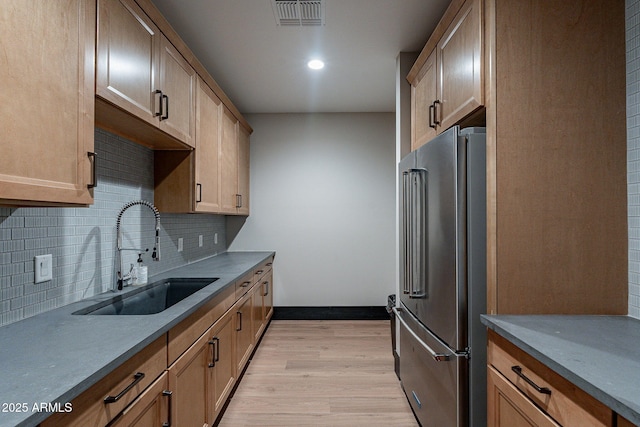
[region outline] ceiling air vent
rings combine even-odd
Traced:
[[[276,20],[277,26],[319,26],[324,25],[324,0],[271,0]]]

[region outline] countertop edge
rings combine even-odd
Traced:
[[[481,315],[481,322],[490,329],[533,357],[579,388],[617,413],[635,424],[640,425],[640,414],[628,405],[612,396],[606,391],[594,384],[586,380],[580,375],[569,369],[561,363],[551,358],[535,347],[524,341],[501,325],[500,322],[508,322],[497,317],[500,315]],[[620,315],[607,317],[629,317]]]

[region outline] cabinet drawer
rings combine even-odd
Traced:
[[[251,287],[255,281],[253,277],[254,276],[253,271],[247,274],[240,279],[235,283],[235,296],[236,300],[241,298]]]
[[[600,426],[613,426],[613,411],[571,383],[534,358],[493,332],[489,330],[488,355],[488,364],[492,366],[536,405],[542,409],[561,425]],[[549,393],[536,390],[535,386],[548,389]],[[529,379],[533,384],[529,383],[525,378]]]
[[[183,321],[171,329],[168,333],[168,354],[167,365],[170,365],[185,351],[216,321],[236,302],[234,285],[228,287]]]
[[[526,426],[549,427],[560,427],[557,423],[543,411],[539,408],[518,389],[493,367],[488,366],[488,425],[498,427],[513,427]]]
[[[269,257],[268,259],[264,261],[258,266],[254,268],[253,273],[253,279],[252,283],[255,283],[259,281],[267,272],[271,270],[273,262],[273,257]]]
[[[164,335],[134,356],[110,374],[72,401],[73,411],[68,413],[54,414],[42,423],[41,427],[65,426],[70,427],[100,426],[105,425],[119,414],[133,401],[157,378],[161,375],[166,368],[166,340]],[[106,397],[112,397],[115,401],[111,403],[105,403]],[[141,372],[145,376],[140,376]]]
[[[109,427],[131,427],[154,426],[170,426],[171,424],[169,417],[171,413],[169,409],[172,393],[168,389],[168,374],[165,372],[127,408],[119,418],[113,424],[109,424]]]

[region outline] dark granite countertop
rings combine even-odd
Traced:
[[[565,378],[633,423],[640,425],[640,320],[627,316],[519,315],[482,315],[482,323],[540,361]]]
[[[272,252],[227,252],[153,276],[148,282],[171,277],[219,277],[216,281],[160,313],[147,315],[108,316],[75,315],[71,313],[116,295],[110,291],[0,328],[0,426],[34,426],[48,417],[47,413],[32,412],[33,406],[42,403],[65,403],[69,402],[188,316],[247,272],[275,253]],[[132,292],[137,287],[127,287],[122,293]]]

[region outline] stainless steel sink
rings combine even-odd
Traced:
[[[169,278],[152,283],[125,295],[119,295],[72,313],[76,315],[142,315],[155,314],[163,311],[186,298],[197,291],[218,280],[218,278]]]

